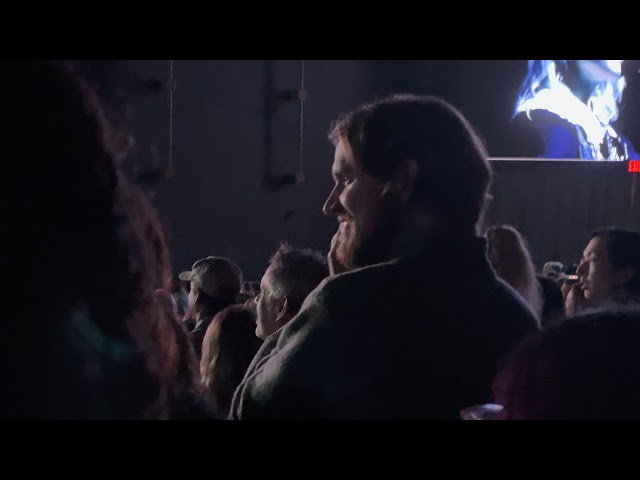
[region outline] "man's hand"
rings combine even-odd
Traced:
[[[348,270],[347,266],[339,259],[338,250],[344,250],[345,234],[345,224],[341,222],[338,229],[331,241],[331,246],[327,257],[329,266],[330,276],[333,276],[344,272]]]
[[[578,313],[587,306],[587,301],[585,297],[581,287],[582,283],[574,283],[570,288],[566,296],[565,303],[565,312],[567,317],[572,317]]]

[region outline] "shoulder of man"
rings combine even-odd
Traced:
[[[342,302],[343,298],[348,298],[353,301],[360,300],[362,296],[369,297],[373,289],[383,284],[387,284],[390,280],[389,275],[397,269],[397,260],[377,264],[361,268],[329,277],[322,281],[315,290],[311,292],[303,304],[301,311],[314,303],[329,304],[336,302]]]
[[[355,271],[349,272],[326,278],[307,297],[303,303],[298,314],[284,326],[266,339],[254,358],[245,375],[245,379],[252,375],[264,362],[268,358],[284,345],[308,331],[313,321],[325,316],[327,303],[340,303],[343,298],[353,293],[352,286],[362,285],[362,276],[366,277],[372,275],[368,269],[360,269]]]
[[[338,361],[334,356],[339,354],[331,343],[335,341],[334,326],[345,320],[349,310],[335,307],[346,302],[358,302],[358,297],[366,292],[371,283],[379,280],[380,271],[394,267],[390,264],[380,264],[327,278],[307,297],[299,313],[285,326],[266,340],[234,395],[230,417],[234,419],[249,418],[289,418],[308,415],[314,408],[312,404],[322,395],[333,371],[331,365]],[[317,365],[326,365],[324,369],[318,369]]]

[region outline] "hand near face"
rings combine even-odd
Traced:
[[[331,241],[331,245],[328,256],[328,262],[331,277],[349,270],[348,266],[347,255],[348,239],[347,224],[343,222],[339,226]]]
[[[571,317],[575,315],[582,309],[586,307],[588,303],[584,295],[582,288],[582,284],[576,283],[571,286],[565,300],[565,312],[567,317]]]
[[[561,291],[563,299],[563,302],[566,303],[567,297],[570,291],[573,284],[573,283],[568,282],[564,282],[561,286]]]

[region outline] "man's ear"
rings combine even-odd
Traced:
[[[419,171],[419,167],[417,161],[413,159],[409,159],[402,162],[395,170],[389,183],[387,184],[393,195],[403,203],[407,202],[411,196],[415,188]]]
[[[285,295],[280,301],[278,306],[278,310],[276,320],[277,323],[285,323],[288,319],[290,317],[289,312],[289,304],[288,299]]]

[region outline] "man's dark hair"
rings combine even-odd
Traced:
[[[329,136],[335,146],[341,138],[348,144],[356,161],[361,162],[364,171],[387,181],[399,165],[408,160],[415,160],[420,168],[412,200],[415,204],[433,209],[448,221],[450,225],[464,230],[475,229],[486,202],[491,176],[487,153],[480,139],[464,116],[455,108],[445,101],[436,97],[399,94],[363,105],[338,119],[332,126]]]
[[[618,270],[626,268],[632,268],[635,270],[633,275],[623,287],[627,293],[634,295],[640,295],[640,233],[632,230],[615,227],[607,227],[594,231],[589,239],[600,238],[604,239],[607,248],[609,259],[614,270]]]

